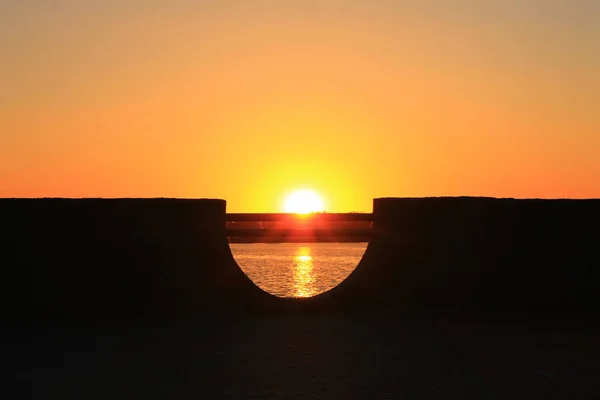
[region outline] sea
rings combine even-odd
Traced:
[[[235,259],[242,270],[256,285],[265,291],[279,297],[311,297],[324,292],[338,285],[355,269],[365,252],[368,243],[231,243],[230,248]]]

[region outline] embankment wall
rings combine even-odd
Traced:
[[[225,201],[209,199],[191,200],[165,199],[4,199],[0,201],[0,215],[2,233],[3,295],[2,314],[12,319],[78,319],[129,318],[133,316],[160,317],[187,316],[205,313],[235,313],[253,308],[253,298],[272,298],[254,286],[234,262],[225,235]]]
[[[446,312],[503,313],[561,313],[594,312],[600,305],[600,200],[527,200],[458,197],[454,198],[383,198],[374,200],[374,229],[371,242],[362,261],[348,279],[320,300],[336,308],[408,311],[428,310]]]
[[[596,313],[600,304],[600,200],[526,200],[475,198],[385,198],[374,200],[372,239],[358,267],[341,285],[313,299],[278,299],[257,288],[236,265],[226,240],[224,200],[130,199],[101,200],[97,199],[0,199],[2,270],[0,309],[4,319],[31,320],[90,320],[140,317],[183,318],[214,314],[227,317],[251,313],[304,311],[313,312],[357,311],[395,313],[409,312],[540,313]]]

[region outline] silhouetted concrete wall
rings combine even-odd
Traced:
[[[29,200],[0,199],[2,269],[0,309],[4,318],[28,320],[47,319],[89,320],[141,317],[191,317],[213,314],[232,316],[250,312],[283,311],[325,312],[330,311],[404,312],[437,311],[489,313],[518,312],[545,313],[596,311],[600,303],[600,200],[524,200],[472,198],[374,199],[374,226],[373,237],[359,266],[341,285],[312,299],[278,299],[257,288],[236,265],[226,240],[225,221],[225,201],[153,199],[81,200],[51,199]]]
[[[338,307],[349,308],[393,309],[407,311],[428,310],[494,313],[550,313],[591,311],[600,305],[600,200],[524,200],[481,198],[436,198],[406,199],[384,198],[374,200],[374,227],[373,238],[360,264],[347,280],[322,298]]]
[[[109,200],[89,199],[78,200],[60,199],[4,200],[0,201],[3,266],[3,303],[0,307],[5,317],[21,319],[41,318],[90,319],[142,316],[192,316],[204,313],[227,313],[247,310],[253,307],[252,299],[270,297],[255,287],[234,262],[225,236],[225,200],[124,199]]]

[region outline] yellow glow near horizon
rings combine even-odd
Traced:
[[[323,201],[319,195],[313,190],[297,190],[288,195],[285,201],[284,207],[284,211],[290,213],[307,214],[313,212],[321,212],[325,210],[325,206]]]

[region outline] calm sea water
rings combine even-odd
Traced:
[[[288,243],[266,244],[262,243],[248,244],[231,243],[230,246],[235,259],[240,267],[252,281],[264,290],[279,297],[311,297],[326,291],[336,286],[341,282],[356,268],[366,249],[368,243]]]

